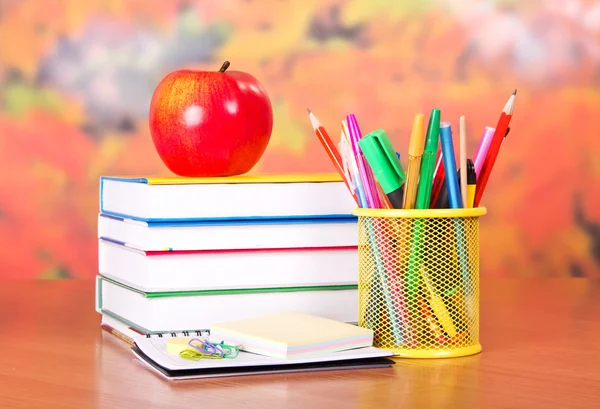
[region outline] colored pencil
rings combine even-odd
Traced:
[[[514,111],[515,100],[517,91],[515,90],[508,100],[501,114],[497,125],[495,129],[494,135],[486,157],[482,166],[480,174],[477,174],[477,180],[474,207],[478,207],[480,203],[499,151],[501,145],[504,139]]]
[[[342,158],[339,153],[324,127],[321,123],[311,111],[307,109],[312,126],[315,133],[325,149],[330,159],[343,180],[356,203],[359,204],[358,199],[344,173]]]

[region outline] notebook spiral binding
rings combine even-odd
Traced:
[[[135,339],[139,337],[152,338],[177,337],[186,337],[195,336],[199,337],[210,336],[210,331],[207,329],[203,329],[187,331],[167,332],[157,332],[151,333],[138,327],[127,321],[105,313],[102,317],[101,328],[132,346],[134,345]]]
[[[151,334],[149,333],[145,334],[146,339],[147,338],[157,337],[162,338],[169,335],[172,337],[187,337],[195,335],[200,337],[203,336],[209,336],[210,334],[210,330],[206,329],[208,330],[185,331],[179,332],[173,332],[157,333]]]

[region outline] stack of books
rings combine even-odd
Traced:
[[[178,336],[205,333],[214,323],[249,318],[282,311],[293,311],[315,315],[343,322],[356,323],[358,314],[357,220],[352,211],[356,205],[338,175],[292,176],[245,176],[222,178],[123,178],[101,177],[100,182],[100,212],[98,218],[99,271],[97,278],[96,309],[102,316],[103,328],[131,342],[137,335]]]

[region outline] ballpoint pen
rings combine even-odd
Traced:
[[[496,128],[486,126],[475,153],[474,158],[474,164],[476,173],[479,174],[480,171],[486,156],[492,139]]]
[[[457,174],[454,170],[456,169],[456,163],[454,154],[454,150],[452,138],[452,133],[450,123],[445,122],[440,125],[440,138],[443,154],[444,164],[445,168],[449,170],[446,174],[446,185],[448,192],[450,207],[454,209],[463,208],[461,195],[459,189]]]
[[[466,141],[467,137],[466,132],[466,123],[465,116],[461,116],[459,122],[459,132],[460,136],[459,145],[459,167],[462,171],[460,174],[460,192],[463,206],[467,207],[467,150]]]
[[[445,174],[445,170],[443,161],[443,157],[441,149],[439,149],[437,154],[436,163],[432,185],[432,191],[431,196],[430,207],[434,208],[439,196],[442,189],[444,185]]]
[[[431,112],[428,126],[426,139],[422,158],[416,204],[416,209],[428,209],[430,205],[432,184],[433,175],[435,164],[435,158],[437,153],[439,141],[440,121],[440,110],[435,108]]]
[[[403,207],[406,209],[413,209],[415,206],[421,160],[424,147],[424,114],[416,114],[414,120],[409,144],[407,173],[407,181],[405,191]]]
[[[345,154],[345,144],[346,142],[344,138],[343,129],[340,136],[340,141],[338,144],[338,151],[341,157],[343,166],[343,172],[344,176],[348,182],[349,187],[352,194],[356,194],[356,186],[350,171],[350,167],[347,158]]]
[[[507,132],[508,126],[513,114],[516,95],[516,89],[508,100],[504,107],[495,130],[492,140],[480,172],[477,173],[477,183],[474,203],[474,207],[478,207],[480,203],[488,181],[500,148]]]
[[[379,129],[364,136],[359,142],[359,146],[365,157],[376,179],[386,195],[393,208],[398,209],[402,208],[404,192],[404,184],[406,177],[405,173],[395,152],[389,139],[383,130]]]
[[[489,149],[490,144],[494,135],[495,128],[486,126],[483,134],[474,156],[474,162],[475,170],[476,174],[480,174],[482,166]],[[502,145],[510,132],[510,127],[508,127],[505,135],[503,139]]]
[[[349,170],[350,176],[351,174],[353,184],[355,188],[358,200],[359,207],[364,208],[368,207],[364,190],[357,166],[356,159],[353,153],[352,149],[350,145],[347,126],[345,122],[346,121],[342,121],[342,145],[344,150],[342,154],[348,164]]]
[[[374,178],[370,168],[364,159],[363,155],[358,143],[362,136],[361,132],[354,114],[349,114],[346,118],[349,133],[349,137],[356,160],[367,202],[369,208],[381,208],[381,204],[379,198],[376,188]]]
[[[344,174],[342,160],[340,155],[324,127],[312,112],[307,108],[311,124],[316,135],[322,144],[334,166],[351,193],[356,203],[358,204],[358,197],[353,193],[349,182]]]

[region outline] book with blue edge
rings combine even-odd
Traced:
[[[340,177],[334,174],[317,174],[313,175],[284,175],[242,176],[215,178],[134,178],[100,177],[100,213],[146,222],[205,221],[224,220],[330,218],[345,219],[353,217],[352,212],[356,205]]]

